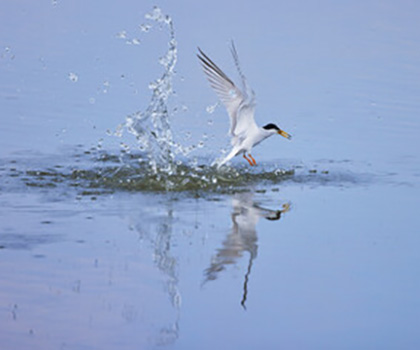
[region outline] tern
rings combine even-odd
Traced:
[[[220,167],[229,161],[234,157],[240,154],[247,160],[250,166],[254,166],[257,164],[251,153],[251,149],[267,138],[275,134],[278,134],[290,140],[292,136],[273,123],[269,123],[261,127],[257,125],[254,118],[255,110],[255,93],[248,84],[246,78],[242,72],[239,62],[238,55],[233,40],[230,46],[234,62],[242,82],[242,89],[239,89],[227,75],[199,48],[197,56],[201,63],[203,69],[211,86],[227,110],[230,120],[230,127],[229,134],[231,137],[232,151],[216,166]]]

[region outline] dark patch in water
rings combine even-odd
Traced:
[[[61,237],[47,234],[36,234],[10,233],[4,233],[0,235],[0,247],[3,249],[24,250],[28,250],[34,248],[35,246],[47,244],[56,242],[60,240]]]

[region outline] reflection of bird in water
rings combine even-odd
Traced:
[[[233,209],[231,216],[232,222],[232,226],[231,231],[223,242],[223,247],[218,250],[216,255],[212,260],[210,267],[205,270],[205,282],[217,279],[219,272],[223,271],[227,265],[233,264],[242,256],[244,252],[249,252],[249,260],[243,288],[243,297],[240,304],[245,308],[248,290],[248,283],[251,272],[253,262],[257,255],[258,246],[257,243],[258,238],[257,236],[256,225],[261,217],[270,220],[280,220],[281,214],[290,210],[290,204],[284,204],[281,210],[272,210],[263,208],[257,205],[252,199],[253,193],[242,193],[234,196],[232,201]]]
[[[235,64],[242,81],[242,90],[238,88],[216,64],[200,49],[198,56],[212,88],[213,88],[226,108],[230,118],[231,125],[229,133],[232,138],[231,142],[233,146],[231,152],[217,165],[220,166],[226,163],[234,157],[240,154],[253,166],[257,163],[250,153],[252,148],[267,138],[275,134],[291,139],[291,136],[286,132],[280,129],[277,125],[270,123],[262,127],[257,126],[254,119],[255,107],[255,95],[253,91],[247,83],[246,79],[241,70],[237,53],[233,42],[232,41],[231,50]]]

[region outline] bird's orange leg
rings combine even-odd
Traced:
[[[248,162],[250,166],[253,166],[254,165],[252,161],[252,159],[251,161],[248,157],[247,159],[245,152],[243,155],[243,156]]]
[[[252,162],[255,167],[257,164],[255,160],[252,156],[253,155],[249,154],[248,155],[251,159]]]

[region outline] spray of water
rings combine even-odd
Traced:
[[[175,142],[171,128],[170,117],[170,110],[168,106],[168,102],[174,93],[173,86],[173,78],[175,74],[175,68],[177,60],[177,43],[175,37],[173,22],[170,16],[164,14],[160,8],[155,7],[152,12],[144,16],[152,24],[143,25],[142,28],[147,28],[147,33],[154,25],[158,25],[169,32],[168,48],[165,55],[159,59],[159,63],[163,66],[164,70],[162,76],[149,84],[149,88],[152,93],[151,99],[148,106],[145,111],[137,112],[131,115],[126,118],[125,128],[136,137],[140,149],[144,151],[148,164],[154,173],[160,172],[173,173],[176,169],[175,158],[176,154],[180,153],[187,155],[194,147],[185,147]]]

